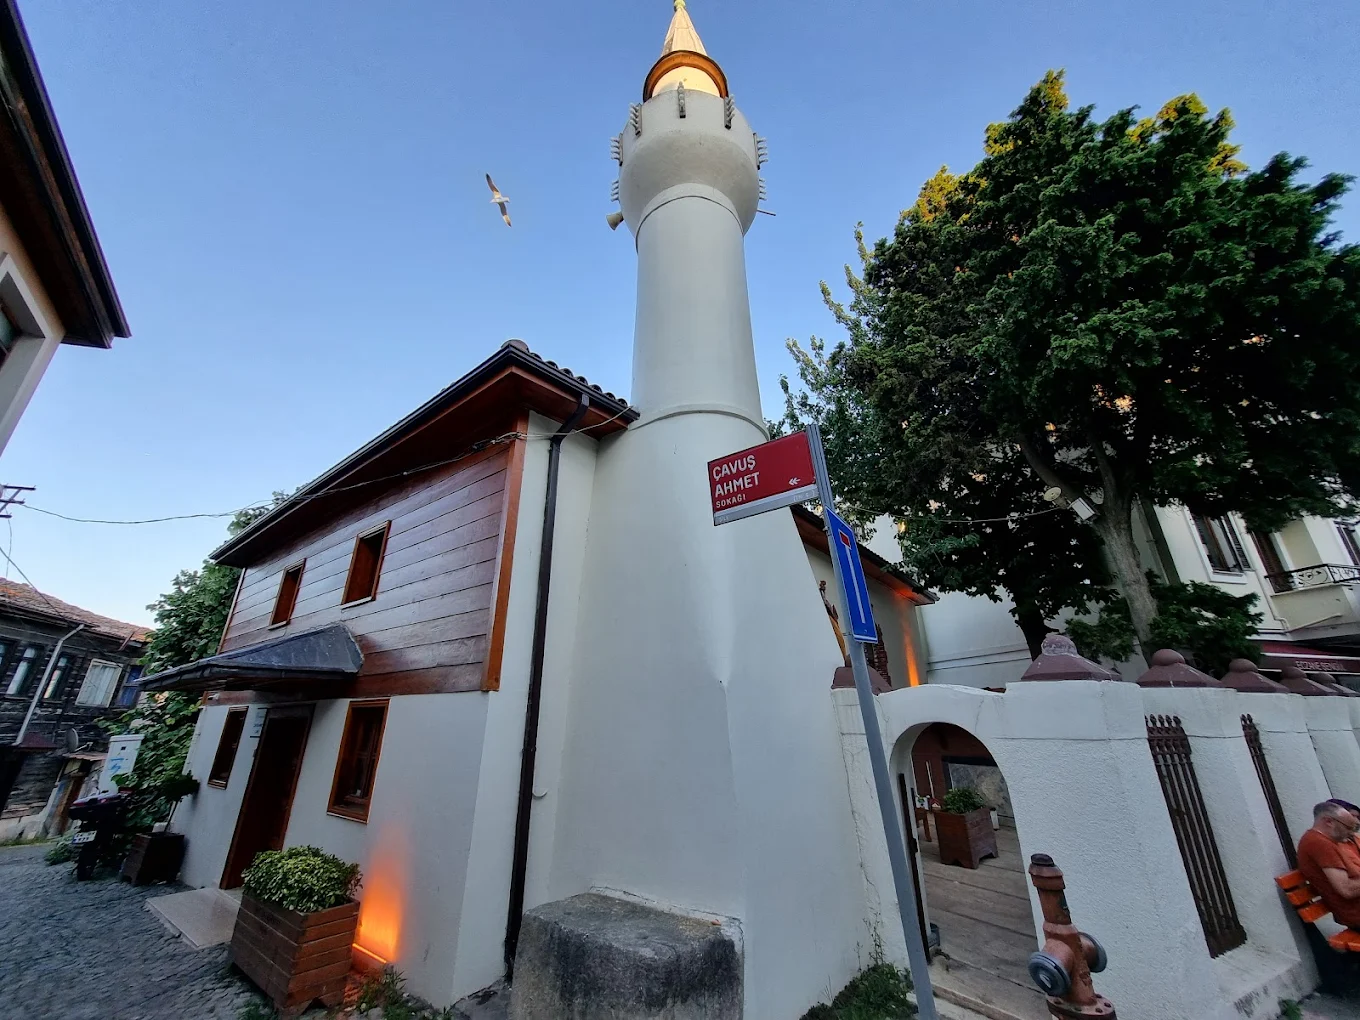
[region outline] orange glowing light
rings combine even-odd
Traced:
[[[396,958],[398,952],[401,916],[403,906],[400,891],[389,882],[383,882],[380,875],[367,880],[362,894],[359,924],[354,947],[385,963]]]
[[[364,869],[363,882],[359,897],[361,903],[358,929],[355,941],[356,947],[388,964],[399,960],[402,947],[402,928],[408,909],[408,878],[409,858],[406,833],[397,825],[385,825],[376,834],[370,857]]]

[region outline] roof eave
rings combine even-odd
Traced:
[[[459,401],[512,366],[517,366],[572,394],[589,396],[594,407],[604,410],[624,426],[636,420],[638,412],[622,400],[535,356],[517,341],[509,341],[501,346],[494,354],[358,450],[298,490],[286,501],[273,509],[213,551],[209,557],[216,562],[229,562],[228,558],[288,516],[306,501],[338,483],[377,455],[440,414],[457,405]]]
[[[77,178],[15,0],[0,0],[0,94],[13,127],[29,152],[35,184],[63,249],[62,255],[78,283],[86,307],[82,316],[61,315],[68,330],[62,342],[109,349],[114,337],[127,337],[131,334]]]

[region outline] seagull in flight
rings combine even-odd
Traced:
[[[486,176],[486,181],[493,195],[491,203],[497,205],[503,219],[507,227],[511,226],[511,221],[508,211],[508,207],[509,198],[503,195],[499,190],[488,173]]]

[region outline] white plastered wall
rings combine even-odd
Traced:
[[[453,1001],[493,983],[504,974],[503,949],[513,857],[514,837],[542,541],[549,452],[549,441],[535,438],[526,448],[499,691],[490,697],[474,828],[461,916],[458,956],[451,978]],[[554,549],[532,812],[525,905],[527,909],[546,899],[547,874],[552,855],[559,772],[569,690],[569,667],[574,642],[596,443],[585,435],[576,435],[563,442],[558,488]],[[559,424],[536,414],[530,416],[529,435],[546,436],[557,430]]]
[[[1008,597],[997,603],[984,597],[954,592],[939,594],[939,601],[920,616],[929,654],[927,679],[929,683],[976,687],[1002,687],[1022,674],[1031,660],[1024,636],[1010,612],[1013,603]]]
[[[1303,711],[1318,760],[1333,796],[1354,803],[1360,798],[1360,746],[1357,742],[1351,720],[1351,699],[1342,697],[1289,695],[1303,702]]]
[[[889,677],[894,687],[906,686],[910,683],[913,649],[911,627],[911,617],[914,607],[891,590],[872,580],[868,581],[871,606],[876,624],[881,629],[888,658]],[[825,581],[827,585],[826,597],[835,605],[837,597],[832,565],[828,556],[815,547],[804,546],[816,584]],[[832,625],[828,617],[827,636],[832,648],[838,649]]]
[[[0,207],[0,298],[14,316],[21,335],[0,367],[0,453],[4,449],[60,344],[64,327],[10,221],[4,210]]]
[[[862,910],[862,888],[834,714],[827,693],[840,656],[792,517],[773,513],[714,528],[704,479],[707,459],[761,441],[752,424],[732,416],[668,417],[600,445],[590,529],[551,886],[553,899],[596,887],[623,891],[668,905],[738,918],[744,934],[748,1019],[796,1017],[830,987],[840,987],[860,962],[857,949],[870,945]]]
[[[224,724],[231,706],[209,704],[201,707],[187,760],[186,771],[199,780],[198,792],[180,802],[174,814],[172,829],[186,835],[185,855],[179,880],[192,887],[216,887],[220,882],[258,742],[259,726],[267,709],[266,705],[251,705],[225,789],[211,786],[206,781],[214,759]]]
[[[1270,767],[1287,825],[1295,844],[1313,823],[1312,809],[1314,805],[1332,796],[1308,727],[1304,698],[1298,695],[1279,693],[1252,693],[1242,695],[1238,702],[1239,713],[1251,716],[1259,731],[1263,750]]]
[[[1237,1002],[1240,1015],[1275,1020],[1280,999],[1301,999],[1317,985],[1316,969],[1302,932],[1283,905],[1273,878],[1290,870],[1244,737],[1241,719],[1253,697],[1225,688],[1143,689],[1145,711],[1179,718],[1191,744],[1193,765],[1239,920],[1247,934],[1247,943],[1213,960],[1213,967],[1226,996]]]
[[[1109,951],[1110,965],[1095,984],[1125,1014],[1145,1020],[1228,1020],[1239,1015],[1225,995],[1209,955],[1147,745],[1141,690],[1133,684],[1118,682],[1013,683],[1004,694],[941,684],[892,691],[876,698],[894,771],[910,773],[910,750],[917,734],[933,721],[957,725],[984,741],[1006,778],[1017,817],[1017,830],[1023,854],[1049,853],[1064,872],[1074,924],[1096,936]],[[1031,901],[1037,932],[1042,920],[1032,888]]]
[[[314,845],[361,866],[364,876],[357,944],[401,969],[411,991],[435,1002],[447,1004],[459,946],[459,923],[471,853],[488,705],[494,695],[474,691],[449,694],[405,695],[390,699],[368,819],[362,823],[327,811],[349,700],[339,699],[316,702],[286,832],[285,846]],[[225,790],[205,784],[228,707],[208,705],[201,711],[189,757],[189,769],[200,781],[200,791],[177,809],[173,828],[187,836],[182,881],[191,886],[216,886],[220,881],[258,743],[256,720],[269,706],[253,705]]]

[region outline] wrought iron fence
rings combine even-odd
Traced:
[[[1191,745],[1178,717],[1153,715],[1146,718],[1149,745],[1210,954],[1213,958],[1246,942],[1246,935],[1238,916],[1192,761]]]
[[[1290,869],[1297,868],[1296,852],[1285,821],[1277,790],[1262,745],[1258,728],[1250,715],[1241,715],[1241,722],[1245,739],[1283,850]]]
[[[1332,584],[1339,584],[1360,582],[1360,565],[1320,564],[1288,571],[1268,574],[1267,579],[1276,593]]]

